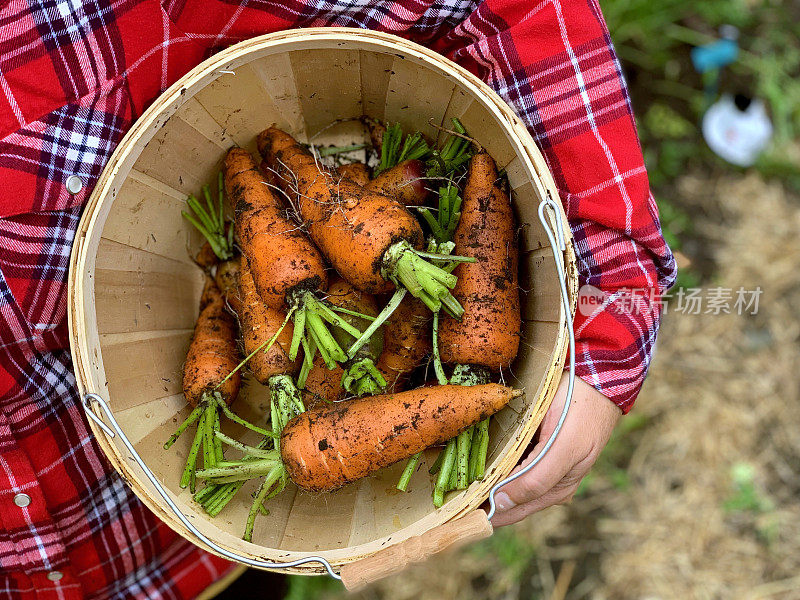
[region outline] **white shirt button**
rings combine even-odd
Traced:
[[[63,577],[63,573],[59,571],[52,571],[47,574],[48,581],[49,580],[55,582],[60,581]]]
[[[15,505],[21,508],[27,507],[31,502],[31,497],[24,493],[19,493],[14,496],[13,501]]]
[[[79,176],[72,175],[66,179],[66,187],[69,193],[74,195],[78,193],[82,190],[83,186],[83,182]]]

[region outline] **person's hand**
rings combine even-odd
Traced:
[[[583,381],[576,377],[572,402],[565,421],[553,445],[543,459],[525,475],[503,487],[495,496],[496,510],[491,523],[496,527],[512,524],[535,512],[556,504],[564,504],[571,500],[582,478],[586,475],[606,444],[621,414],[620,409],[599,392]],[[513,472],[517,472],[538,455],[554,430],[563,409],[567,388],[567,376],[565,372],[555,397],[541,424],[538,441],[531,452]]]

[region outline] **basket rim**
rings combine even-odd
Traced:
[[[490,111],[511,139],[529,180],[540,198],[550,195],[557,197],[555,182],[530,134],[512,109],[486,84],[464,68],[418,44],[390,34],[354,28],[311,28],[287,30],[248,39],[226,49],[197,65],[161,94],[130,128],[111,156],[86,204],[75,238],[70,258],[68,284],[68,314],[69,336],[78,390],[82,398],[88,392],[100,393],[107,398],[107,388],[96,383],[103,370],[91,357],[92,348],[99,349],[96,315],[94,308],[94,261],[105,220],[121,183],[116,185],[119,176],[126,177],[145,145],[185,101],[226,71],[251,62],[259,52],[266,54],[293,50],[292,46],[312,41],[319,44],[346,42],[373,47],[362,49],[383,52],[400,52],[452,78]],[[564,309],[560,306],[558,336],[546,375],[540,385],[541,392],[531,402],[539,408],[528,421],[519,426],[512,445],[510,441],[494,463],[511,462],[506,468],[496,468],[481,482],[477,482],[450,499],[445,505],[393,534],[354,546],[318,551],[292,551],[245,543],[220,530],[208,521],[210,536],[221,546],[257,558],[280,562],[308,556],[322,556],[338,567],[405,540],[478,508],[488,496],[490,488],[508,474],[519,460],[553,399],[566,358],[567,344]],[[144,504],[183,537],[211,552],[162,506],[163,502],[153,492],[142,473],[91,419],[87,419],[100,448]],[[564,260],[573,314],[577,295],[577,270],[572,237],[563,208],[559,204],[566,248]],[[324,572],[320,565],[310,564],[287,571],[308,574]],[[189,508],[183,499],[169,492],[181,507]],[[224,533],[224,539],[213,535],[214,531]]]

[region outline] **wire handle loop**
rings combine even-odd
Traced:
[[[88,417],[93,421],[111,438],[118,436],[144,474],[175,515],[187,529],[203,543],[217,553],[229,559],[254,567],[272,569],[285,569],[295,567],[312,562],[319,562],[331,577],[341,580],[341,576],[335,572],[330,564],[325,558],[317,556],[310,556],[290,562],[279,563],[249,558],[221,547],[198,530],[178,507],[150,469],[146,466],[138,453],[119,425],[106,401],[96,393],[87,393],[83,398],[83,403]],[[110,428],[92,409],[92,403],[99,406],[110,424]]]
[[[492,518],[496,511],[495,495],[502,487],[526,474],[542,460],[552,446],[565,421],[570,406],[573,393],[575,377],[575,340],[574,336],[570,301],[566,286],[566,269],[564,261],[564,253],[566,249],[564,234],[564,224],[560,209],[548,192],[547,197],[540,202],[538,209],[538,216],[553,250],[556,266],[558,272],[561,296],[565,316],[565,320],[569,341],[569,372],[567,393],[563,409],[554,430],[539,454],[520,470],[499,482],[490,490],[488,519]],[[552,224],[545,214],[547,208],[552,215]]]

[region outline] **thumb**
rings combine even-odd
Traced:
[[[547,453],[537,465],[524,475],[502,487],[495,496],[495,501],[498,511],[504,511],[539,498],[555,487],[578,461],[573,444],[569,443],[569,435],[562,430]],[[542,422],[539,441],[524,460],[512,471],[512,475],[519,472],[532,462],[542,452],[557,424],[562,412],[566,398],[566,383],[563,379],[555,397]],[[570,420],[566,420],[562,429],[566,429]]]

